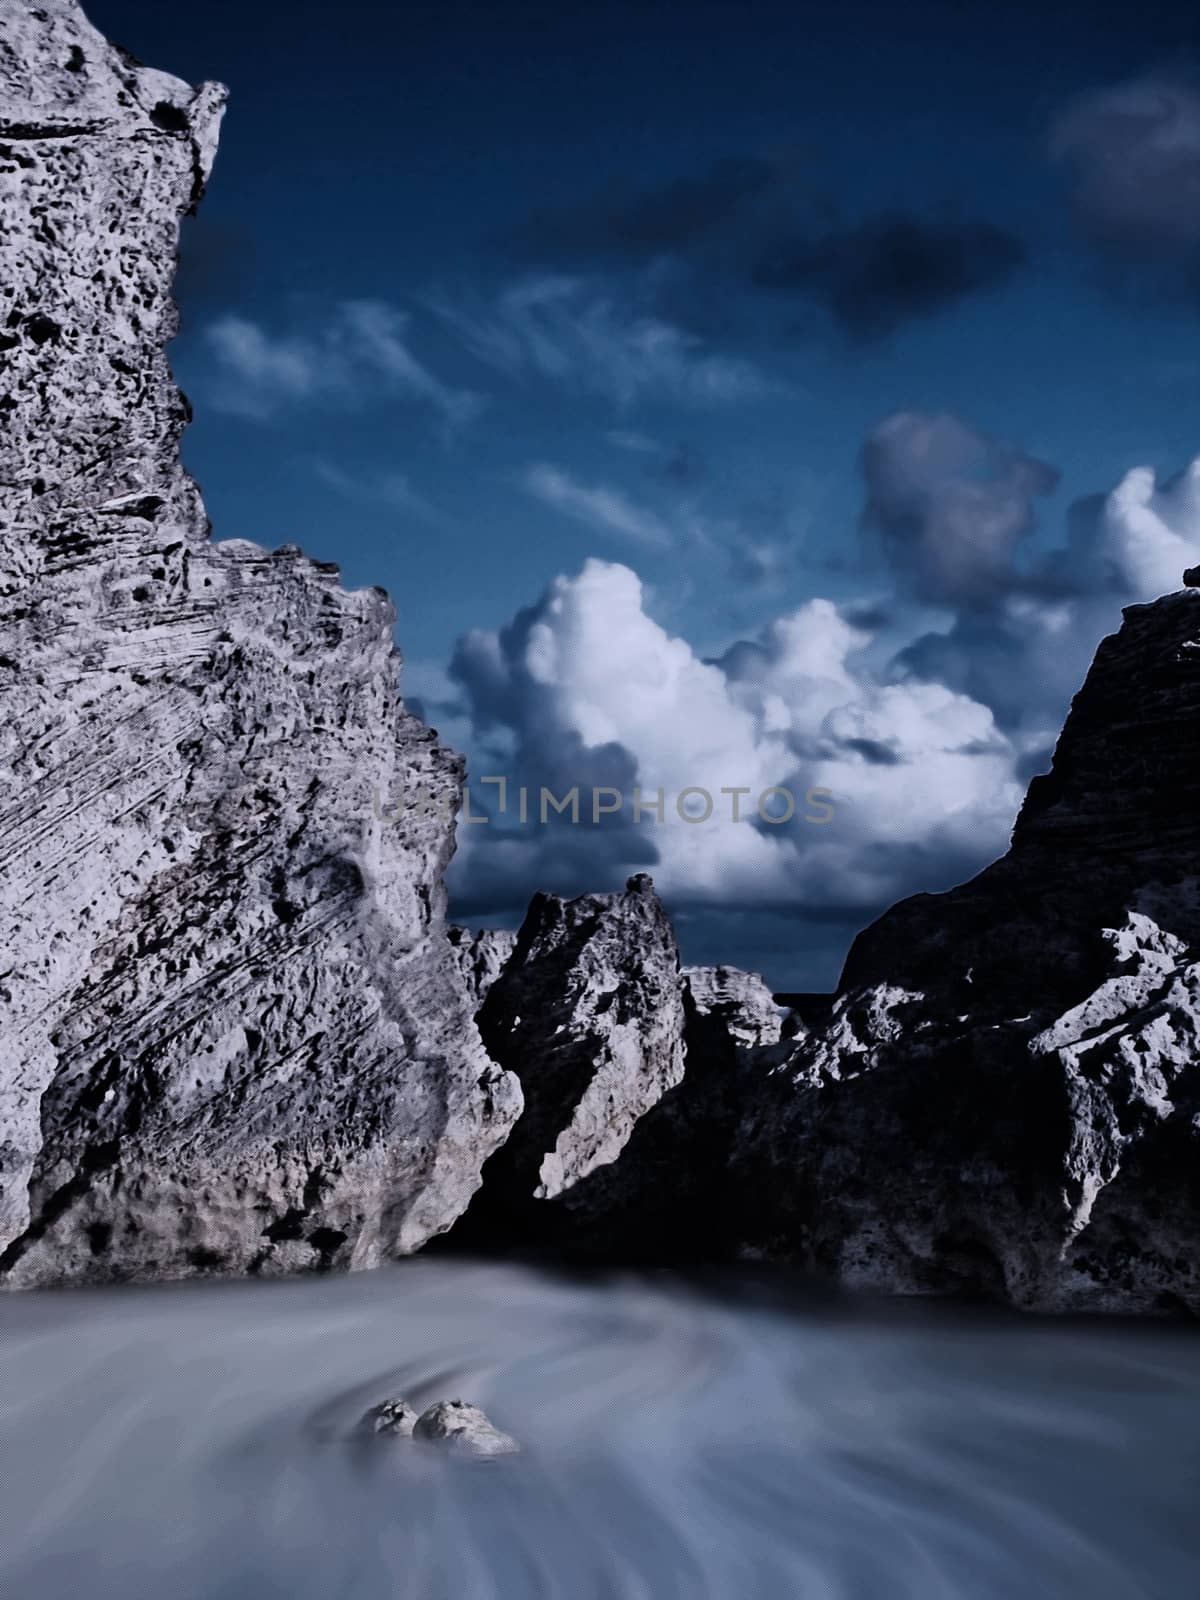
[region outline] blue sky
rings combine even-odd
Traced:
[[[1172,479],[1196,456],[1200,367],[1200,99],[1193,74],[1196,25],[1179,5],[632,4],[264,4],[92,0],[92,21],[143,59],[188,78],[220,77],[233,91],[213,187],[185,242],[176,369],[197,410],[185,449],[220,536],[299,544],[395,597],[408,691],[481,772],[684,784],[822,781],[839,802],[833,823],[781,832],[757,821],[637,830],[624,813],[601,828],[475,829],[453,870],[457,907],[473,921],[513,922],[533,889],[609,888],[643,865],[666,892],[690,958],[754,964],[783,987],[831,984],[851,933],[901,892],[946,886],[1002,849],[1025,778],[1040,765],[1092,648],[1127,603],[1164,587],[1180,549],[1200,541],[1197,495]]]

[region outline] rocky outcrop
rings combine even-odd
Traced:
[[[356,1432],[357,1437],[388,1439],[411,1438],[418,1419],[418,1413],[403,1397],[395,1397],[371,1407],[360,1419]]]
[[[887,1292],[978,1292],[1038,1310],[1200,1311],[1200,970],[1196,959],[1200,928],[1200,594],[1189,590],[1126,610],[1121,631],[1104,641],[1059,740],[1051,773],[1033,780],[1007,855],[969,883],[944,895],[920,895],[893,908],[855,941],[832,1013],[762,1083],[736,1137],[734,1161],[740,1243],[749,1252],[801,1260],[850,1284]]]
[[[518,935],[513,931],[484,929],[472,933],[458,926],[448,928],[448,939],[464,982],[477,1007],[481,1004],[513,953]]]
[[[459,1248],[560,1244],[568,1247],[589,1226],[588,1177],[617,1160],[638,1121],[684,1076],[684,987],[673,930],[647,876],[637,875],[622,894],[588,895],[569,901],[543,893],[534,898],[511,955],[479,1011],[478,1022],[489,1055],[521,1080],[525,1109],[503,1148],[487,1163],[483,1188],[451,1237]]]
[[[352,1436],[355,1441],[416,1441],[438,1447],[451,1455],[479,1459],[488,1459],[519,1454],[520,1447],[516,1440],[496,1427],[481,1409],[461,1400],[436,1402],[420,1414],[403,1397],[395,1397],[370,1408],[360,1420]]]
[[[495,1458],[519,1453],[520,1447],[516,1440],[496,1427],[481,1409],[460,1400],[439,1403],[429,1408],[417,1421],[413,1436],[417,1440],[439,1445],[453,1453],[474,1458]]]
[[[771,991],[759,975],[726,966],[685,968],[684,972],[697,1015],[720,1023],[737,1049],[752,1049],[778,1044],[781,1039],[785,1012],[775,1001]]]
[[[759,977],[729,967],[680,969],[674,934],[649,878],[639,874],[621,895],[588,895],[569,902],[547,894],[535,897],[512,955],[490,989],[477,1019],[490,1055],[521,1079],[526,1109],[505,1146],[485,1167],[484,1183],[466,1214],[438,1245],[465,1252],[553,1253],[583,1260],[667,1264],[727,1259],[734,1250],[729,1156],[735,1128],[756,1084],[793,1046],[781,1044],[783,1012]]]
[[[415,1249],[459,1214],[520,1109],[518,1084],[483,1053],[458,958],[445,939],[442,874],[452,849],[451,806],[401,809],[404,793],[454,794],[462,765],[399,700],[392,606],[380,590],[344,592],[332,565],[239,541],[212,545],[203,506],[177,455],[188,406],[173,384],[164,351],[176,327],[170,294],[181,216],[199,200],[216,146],[224,92],[213,84],[194,90],[106,45],[71,0],[15,0],[0,13],[0,228],[7,270],[0,284],[0,1000],[0,1277],[13,1284],[371,1264]]]

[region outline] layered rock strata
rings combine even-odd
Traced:
[[[194,89],[109,47],[70,0],[15,1],[0,14],[0,229],[6,266],[0,292],[0,930],[0,1275],[10,1284],[371,1264],[414,1249],[456,1217],[521,1107],[518,1085],[486,1057],[471,1019],[474,1005],[444,931],[443,871],[453,846],[449,823],[391,807],[404,793],[457,791],[462,765],[399,700],[392,606],[381,591],[344,592],[332,565],[239,541],[212,545],[201,496],[178,462],[187,404],[172,382],[165,351],[177,325],[171,295],[181,217],[198,202],[215,152],[224,94],[215,84]]]

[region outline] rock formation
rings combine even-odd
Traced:
[[[430,1408],[417,1420],[413,1435],[415,1439],[442,1446],[452,1453],[475,1458],[495,1458],[520,1453],[520,1446],[514,1438],[495,1427],[481,1409],[459,1400],[438,1403]]]
[[[497,1428],[481,1409],[459,1399],[434,1403],[421,1414],[403,1397],[394,1397],[370,1408],[361,1418],[352,1436],[355,1441],[387,1443],[416,1441],[439,1447],[450,1455],[486,1459],[519,1454],[521,1448],[515,1439]]]
[[[392,608],[381,591],[343,592],[332,565],[238,541],[216,544],[177,451],[188,411],[165,362],[180,217],[199,200],[213,158],[224,93],[148,70],[102,41],[71,0],[10,0],[0,17],[0,232],[9,268],[0,289],[0,1279],[10,1285],[374,1265],[444,1235],[447,1248],[547,1250],[625,1260],[787,1259],[872,1290],[985,1294],[1033,1309],[1200,1310],[1200,1066],[1198,1056],[1200,590],[1129,608],[1077,696],[1048,774],[1033,781],[1006,857],[957,890],[902,902],[856,940],[836,997],[798,996],[786,1022],[759,979],[727,968],[681,970],[672,928],[646,877],[616,895],[536,896],[519,936],[445,928],[443,880],[463,766],[399,699]],[[415,793],[448,803],[405,807]]]
[[[638,874],[620,895],[586,895],[570,901],[543,894],[535,897],[508,961],[489,988],[477,1020],[488,1052],[521,1081],[525,1110],[505,1145],[486,1165],[483,1184],[465,1215],[438,1244],[462,1252],[560,1253],[579,1259],[663,1264],[727,1258],[734,1246],[726,1180],[733,1132],[755,1084],[779,1058],[782,1013],[760,977],[726,967],[680,969],[676,938],[649,878]]]
[[[355,1436],[362,1437],[390,1439],[412,1437],[418,1418],[416,1410],[403,1397],[395,1397],[371,1407],[360,1419]]]
[[[735,1048],[750,1049],[778,1044],[782,1036],[784,1009],[775,1003],[772,993],[760,976],[727,966],[686,968],[684,973],[698,1015],[721,1022]]]
[[[1125,611],[1122,629],[1103,642],[1062,733],[1050,774],[1033,779],[1007,855],[960,889],[903,901],[863,933],[852,948],[832,1015],[763,1081],[735,1139],[731,1187],[742,1248],[808,1263],[850,1284],[890,1292],[968,1291],[1039,1309],[1200,1312],[1200,976],[1195,954],[1200,922],[1200,593],[1190,589]]]
[[[488,1061],[471,1020],[474,1006],[444,932],[442,874],[453,845],[451,824],[401,807],[403,793],[455,791],[462,765],[398,699],[392,608],[382,591],[343,592],[333,566],[239,541],[213,545],[199,492],[179,466],[178,443],[189,410],[170,377],[165,351],[176,325],[170,293],[181,217],[199,200],[215,151],[224,91],[190,87],[109,47],[70,0],[14,0],[0,13],[0,228],[7,270],[0,284],[0,811],[0,1275],[10,1284],[370,1264],[414,1249],[459,1214],[521,1106],[517,1082]]]
[[[684,1068],[684,987],[673,930],[647,876],[632,877],[623,894],[587,895],[568,901],[545,893],[535,897],[506,966],[490,988],[477,1018],[487,1052],[521,1079],[525,1110],[502,1149],[488,1163],[483,1187],[452,1237],[458,1247],[509,1247],[570,1241],[586,1222],[585,1179],[616,1161],[639,1119],[682,1079]]]
[[[481,1004],[515,949],[517,934],[511,931],[484,929],[472,933],[460,927],[452,926],[447,930],[450,946],[457,959],[462,977],[477,1007]]]

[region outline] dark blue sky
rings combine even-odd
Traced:
[[[682,921],[689,954],[759,963],[781,984],[829,982],[851,930],[898,892],[943,885],[1002,848],[1015,792],[1038,762],[1096,640],[1175,558],[1169,539],[1198,537],[1187,498],[1146,501],[1162,538],[1126,506],[1067,508],[1148,467],[1165,483],[1198,453],[1200,136],[1193,21],[1184,5],[606,4],[291,4],[91,0],[94,23],[155,67],[230,84],[232,99],[210,195],[187,233],[176,369],[198,412],[185,449],[221,536],[296,542],[395,596],[411,691],[482,772],[503,761],[533,779],[565,748],[585,780],[614,769],[671,784],[819,773],[846,801],[827,833],[789,845],[754,828],[646,842],[619,828],[471,843],[456,870],[461,906],[480,919],[512,920],[531,887],[606,887],[645,855]],[[674,686],[644,718],[626,709],[661,671]],[[553,683],[532,688],[549,637]],[[725,728],[689,746],[678,728]]]

